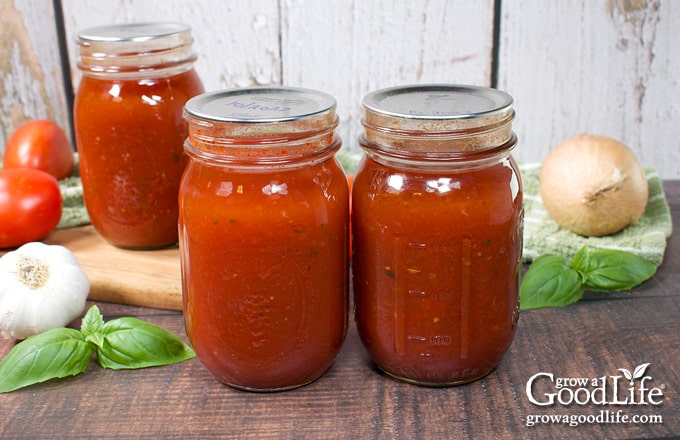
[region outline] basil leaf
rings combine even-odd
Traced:
[[[105,323],[102,329],[104,344],[96,349],[98,362],[102,367],[116,370],[144,368],[171,364],[194,358],[196,353],[177,336],[161,328],[147,322],[131,317],[125,317],[112,320]]]
[[[656,265],[637,255],[626,251],[605,249],[593,250],[584,247],[573,257],[572,268],[580,273],[586,289],[597,291],[629,290],[651,277],[656,271]]]
[[[579,273],[571,268],[569,260],[557,255],[548,254],[536,258],[525,274],[520,287],[520,308],[523,310],[546,307],[558,307],[574,303],[581,299],[583,295],[582,281]]]
[[[92,305],[84,317],[81,326],[81,332],[85,337],[86,341],[90,342],[100,347],[104,344],[102,330],[104,324],[103,317],[99,309],[96,305]]]
[[[572,259],[571,267],[575,270],[580,267],[585,268],[589,265],[588,261],[590,253],[589,248],[584,245],[578,250]]]
[[[85,371],[93,352],[93,347],[87,342],[79,331],[69,328],[56,328],[30,337],[16,345],[12,349],[0,363],[0,392],[7,392],[52,379],[76,375]]]

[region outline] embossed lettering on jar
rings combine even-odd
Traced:
[[[514,116],[511,97],[498,90],[469,86],[430,84],[383,89],[367,95],[364,100],[364,132],[359,142],[366,154],[354,180],[352,197],[353,269],[357,324],[362,341],[378,367],[395,378],[422,385],[442,386],[466,383],[485,376],[499,364],[512,342],[519,314],[518,290],[522,243],[522,187],[520,175],[511,153],[517,142],[510,125]]]
[[[189,123],[189,139],[186,146],[190,161],[180,187],[180,238],[185,318],[188,335],[200,360],[217,379],[234,387],[255,391],[285,390],[307,384],[322,375],[334,363],[345,337],[348,318],[348,267],[349,189],[344,173],[334,155],[342,143],[336,133],[335,100],[326,94],[305,89],[264,87],[220,91],[199,96],[186,103],[186,117]]]
[[[82,75],[74,103],[74,126],[86,207],[94,228],[111,244],[126,248],[156,248],[177,243],[177,196],[180,178],[187,161],[182,145],[188,133],[182,115],[185,102],[205,90],[193,67],[196,57],[192,50],[192,39],[189,26],[177,23],[141,23],[105,26],[83,30],[78,34],[79,52],[79,68]]]

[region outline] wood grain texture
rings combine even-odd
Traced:
[[[205,0],[198,2],[174,0],[112,0],[104,2],[92,2],[88,0],[62,0],[64,11],[66,32],[69,39],[69,56],[74,86],[78,84],[80,75],[76,68],[77,56],[76,38],[79,31],[88,27],[119,23],[153,21],[180,21],[191,26],[194,39],[194,48],[198,56],[196,68],[204,83],[207,92],[228,87],[238,87],[262,84],[280,84],[279,26],[278,0],[257,0],[245,2],[236,2],[216,0]]]
[[[656,167],[664,178],[680,178],[680,150],[677,146],[680,138],[680,81],[680,59],[677,47],[680,10],[675,2],[666,0],[625,0],[562,2],[546,2],[539,0],[507,0],[502,2],[501,34],[499,56],[499,88],[505,89],[515,98],[517,114],[515,129],[521,141],[515,155],[521,160],[542,160],[562,140],[583,131],[611,136],[626,143],[644,164]]]
[[[258,394],[235,390],[218,383],[196,359],[167,367],[129,371],[104,370],[93,364],[82,375],[1,395],[0,437],[4,439],[62,438],[77,439],[103,438],[114,439],[319,439],[449,439],[516,439],[676,438],[680,433],[680,343],[680,271],[680,235],[671,235],[664,263],[650,281],[631,292],[612,294],[591,294],[579,303],[561,308],[522,312],[515,341],[499,367],[485,378],[464,386],[448,388],[425,388],[398,382],[375,371],[362,346],[353,323],[337,362],[318,381],[299,389],[280,393]],[[539,407],[529,402],[525,390],[528,379],[537,372],[547,372],[559,377],[600,377],[620,374],[619,368],[631,369],[648,362],[649,385],[664,390],[661,405],[558,405]],[[602,409],[632,415],[662,416],[663,423],[588,423],[575,426],[553,423],[525,426],[528,415],[565,415],[571,417],[598,415]],[[105,321],[120,316],[137,316],[180,335],[185,335],[181,313],[172,311],[99,303]],[[680,180],[664,184],[675,223],[680,222]],[[10,350],[13,342],[0,340],[0,358]]]
[[[0,154],[4,149],[4,145],[16,128],[29,119],[49,119],[55,121],[70,135],[69,120],[66,103],[68,98],[64,92],[61,64],[56,32],[54,11],[51,2],[40,0],[0,0]]]
[[[52,232],[42,241],[47,244],[64,246],[74,253],[90,282],[90,292],[87,298],[94,301],[100,301],[181,311],[182,305],[181,271],[178,246],[154,250],[128,250],[115,247],[106,242],[91,225],[74,228],[58,229]],[[1,257],[6,250],[0,250]]]
[[[281,49],[282,79],[286,85],[309,87],[328,92],[337,99],[340,122],[338,131],[347,149],[359,151],[357,138],[361,131],[361,101],[368,92],[381,88],[405,84],[429,82],[457,82],[490,85],[493,42],[493,1],[433,0],[424,2],[362,1],[333,0],[320,2],[306,1],[290,1],[282,3]]]
[[[90,280],[91,290],[88,298],[93,300],[173,310],[182,310],[182,297],[179,252],[178,247],[142,251],[121,249],[108,244],[91,225],[82,227],[56,230],[45,239],[45,243],[65,246],[74,253]]]

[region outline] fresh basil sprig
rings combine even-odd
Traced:
[[[578,272],[571,268],[570,261],[566,258],[558,255],[546,254],[535,259],[525,274],[520,287],[520,309],[526,309],[565,306],[581,299],[584,291],[581,277]]]
[[[98,307],[94,304],[84,316],[80,331],[70,328],[56,328],[30,337],[13,347],[0,364],[0,393],[8,392],[31,385],[53,379],[76,375],[85,371],[94,352],[100,366],[116,370],[125,369],[134,369],[166,365],[194,358],[196,353],[177,336],[159,327],[136,318],[124,317],[105,322]]]
[[[585,246],[576,253],[571,261],[564,257],[551,254],[544,255],[535,259],[525,274],[520,287],[520,304],[522,310],[547,307],[558,307],[568,305],[581,300],[584,290],[601,291],[629,290],[650,278],[656,271],[656,265],[643,258],[627,251],[603,249],[592,250]]]
[[[15,346],[0,363],[0,392],[7,392],[52,379],[75,375],[85,371],[94,350],[92,346],[86,342],[81,332],[70,328],[57,328],[30,337]]]

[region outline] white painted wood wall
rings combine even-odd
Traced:
[[[565,137],[585,131],[613,136],[629,145],[644,164],[656,167],[663,179],[680,179],[680,0],[210,0],[0,0],[0,150],[13,129],[28,118],[51,118],[67,129],[69,122],[70,87],[64,87],[58,43],[59,4],[62,9],[72,87],[78,86],[74,37],[80,28],[119,22],[172,20],[192,25],[199,59],[196,67],[208,90],[255,85],[281,84],[314,88],[330,93],[337,99],[345,148],[356,150],[360,124],[358,116],[362,97],[371,90],[394,85],[423,82],[450,82],[497,86],[515,98],[517,115],[515,129],[521,141],[515,155],[521,161],[540,161]],[[494,21],[498,23],[499,35],[494,39]]]

